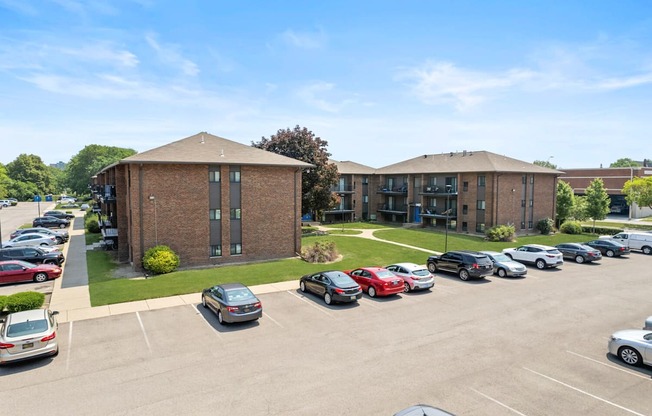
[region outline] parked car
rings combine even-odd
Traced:
[[[567,258],[573,260],[577,263],[582,263],[602,260],[602,255],[600,251],[587,245],[579,243],[563,243],[555,246],[562,254],[563,258]]]
[[[82,203],[79,208],[81,209],[79,210],[85,211],[89,209],[90,209],[90,208],[89,204],[85,203]]]
[[[10,238],[14,238],[22,234],[30,233],[34,233],[54,236],[57,241],[57,244],[63,244],[69,240],[69,235],[68,231],[64,230],[51,230],[47,228],[39,227],[35,227],[29,228],[18,229],[10,234]]]
[[[42,234],[34,233],[26,233],[18,236],[3,243],[0,248],[5,248],[27,246],[49,246],[56,245],[58,240],[53,236],[47,236]]]
[[[7,198],[8,201],[10,201],[12,206],[14,206],[18,204],[18,200],[15,198]]]
[[[40,264],[53,264],[61,266],[65,260],[64,254],[59,251],[48,252],[38,247],[17,247],[15,248],[4,248],[0,249],[0,261],[7,260],[23,260],[31,263]]]
[[[515,248],[511,248],[503,249],[502,252],[512,259],[521,262],[535,265],[538,269],[553,268],[563,265],[563,256],[560,251],[554,247],[550,246],[535,244],[528,244]]]
[[[363,267],[358,269],[343,271],[348,275],[367,292],[370,297],[394,295],[404,290],[404,280],[387,269],[379,267]]]
[[[644,328],[642,329],[647,330],[651,330],[652,332],[652,316],[651,316],[646,319]]]
[[[428,257],[427,262],[428,270],[432,273],[439,271],[449,272],[457,274],[461,280],[466,281],[472,278],[481,278],[493,274],[493,263],[487,255],[476,251],[463,250],[445,252],[441,255],[433,255]]]
[[[652,365],[652,331],[648,330],[631,329],[618,331],[611,335],[608,344],[608,349],[609,353],[619,357],[621,360],[630,365],[639,366],[643,364]]]
[[[36,282],[41,283],[51,279],[55,279],[61,276],[62,270],[59,266],[48,264],[42,264],[38,265],[28,262],[20,260],[9,260],[7,261],[0,261],[0,283],[12,283],[33,281]]]
[[[311,292],[322,297],[327,305],[331,305],[334,302],[354,302],[362,297],[362,289],[350,276],[340,271],[324,271],[302,276],[299,283],[301,292]]]
[[[505,254],[493,251],[480,251],[489,257],[493,264],[493,273],[501,277],[516,277],[525,276],[527,273],[527,268],[523,264],[513,260],[507,256]]]
[[[597,239],[585,243],[586,245],[596,249],[600,251],[604,255],[608,257],[613,257],[631,254],[629,248],[618,242],[612,240],[606,239]]]
[[[202,305],[211,310],[217,315],[218,321],[221,324],[256,320],[262,317],[263,310],[260,300],[251,292],[249,288],[240,283],[230,283],[226,284],[221,284],[202,290]]]
[[[75,218],[75,215],[70,213],[63,212],[63,211],[52,210],[50,211],[46,211],[43,216],[55,217],[57,218],[70,220]]]
[[[384,267],[388,270],[400,277],[404,280],[404,292],[407,293],[413,290],[426,289],[426,290],[432,288],[435,284],[433,275],[429,272],[427,268],[413,263],[397,263]]]
[[[53,217],[49,217],[38,217],[33,220],[32,225],[34,227],[59,228],[65,228],[69,226],[70,222],[69,220]]]
[[[418,404],[420,405],[411,406],[398,412],[393,416],[454,416],[453,414],[438,408],[422,404]]]
[[[4,208],[12,206],[11,201],[7,200],[0,200],[0,207]]]
[[[55,316],[58,312],[45,309],[30,310],[12,313],[5,317],[0,328],[0,364],[4,364],[44,356],[57,356],[59,349],[56,334],[58,326]]]
[[[648,255],[652,254],[652,234],[644,232],[637,232],[625,231],[612,236],[601,236],[600,239],[608,239],[616,241],[626,246],[631,250],[639,250]]]

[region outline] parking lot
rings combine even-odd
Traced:
[[[60,324],[58,336],[61,347],[59,357],[0,368],[0,400],[4,414],[29,414],[47,409],[49,414],[137,414],[324,415],[390,415],[411,404],[424,403],[438,406],[458,415],[652,415],[652,368],[630,368],[606,353],[607,339],[616,329],[639,328],[650,314],[650,268],[652,257],[634,253],[627,258],[604,258],[599,265],[566,263],[561,270],[538,270],[530,267],[526,278],[516,279],[493,277],[478,281],[463,282],[452,275],[437,274],[435,289],[430,292],[403,294],[388,298],[372,299],[365,296],[358,304],[325,306],[321,299],[295,290],[261,295],[265,316],[257,323],[221,327],[214,315],[196,304]]]

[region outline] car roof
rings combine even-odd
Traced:
[[[486,258],[486,254],[478,251],[468,250],[454,250],[450,252],[454,252],[464,254],[471,255],[475,257],[481,256],[485,256]]]
[[[240,283],[234,282],[235,283],[231,283],[219,284],[215,286],[220,287],[226,290],[238,289],[247,288],[245,285]]]
[[[29,320],[44,319],[47,315],[47,309],[33,309],[35,310],[22,311],[9,314],[6,319],[6,323],[14,323],[25,322]]]
[[[526,244],[521,247],[531,247],[538,248],[544,250],[555,249],[555,247],[546,245],[536,244]]]
[[[389,266],[398,266],[411,270],[425,269],[425,267],[417,264],[416,263],[404,262],[402,263],[394,263]]]
[[[493,255],[492,256],[504,254],[504,253],[499,252],[495,251],[486,251],[484,250],[479,252],[485,254],[489,255]]]

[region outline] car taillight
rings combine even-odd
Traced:
[[[412,280],[419,280],[422,278],[418,276],[413,276],[415,275],[411,276]]]
[[[257,302],[252,306],[257,309],[262,308],[262,306],[261,302]]]
[[[0,343],[0,349],[4,349],[13,348],[16,346],[14,344],[6,343]]]
[[[555,256],[556,255],[548,254],[545,256],[549,258],[554,258]]]
[[[619,250],[619,251],[623,251],[626,249],[624,247],[620,247]]]
[[[335,293],[340,294],[344,294],[345,292],[344,290],[339,288],[335,288],[334,291]]]
[[[236,312],[238,311],[238,307],[232,306],[228,306],[226,307],[227,311],[232,312]]]
[[[41,342],[44,342],[49,341],[55,338],[56,336],[56,332],[53,332],[51,335],[44,337],[41,340]]]
[[[477,263],[473,263],[472,266],[473,269],[479,269],[479,265]]]

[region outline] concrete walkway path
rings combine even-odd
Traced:
[[[70,239],[64,251],[65,259],[63,277],[55,281],[49,309],[59,311],[58,322],[67,322],[91,319],[134,312],[186,305],[195,305],[201,302],[201,293],[196,293],[93,307],[91,306],[88,282],[88,271],[86,259],[86,249],[83,212],[79,212],[74,220],[70,234]],[[259,285],[249,287],[255,295],[290,290],[296,290],[299,286],[298,280],[293,280],[282,282]],[[351,237],[366,238],[429,253],[436,253],[430,250],[381,239],[373,235],[374,229],[362,229],[360,234],[342,234],[341,237]],[[333,232],[335,229],[318,226],[320,230]]]

